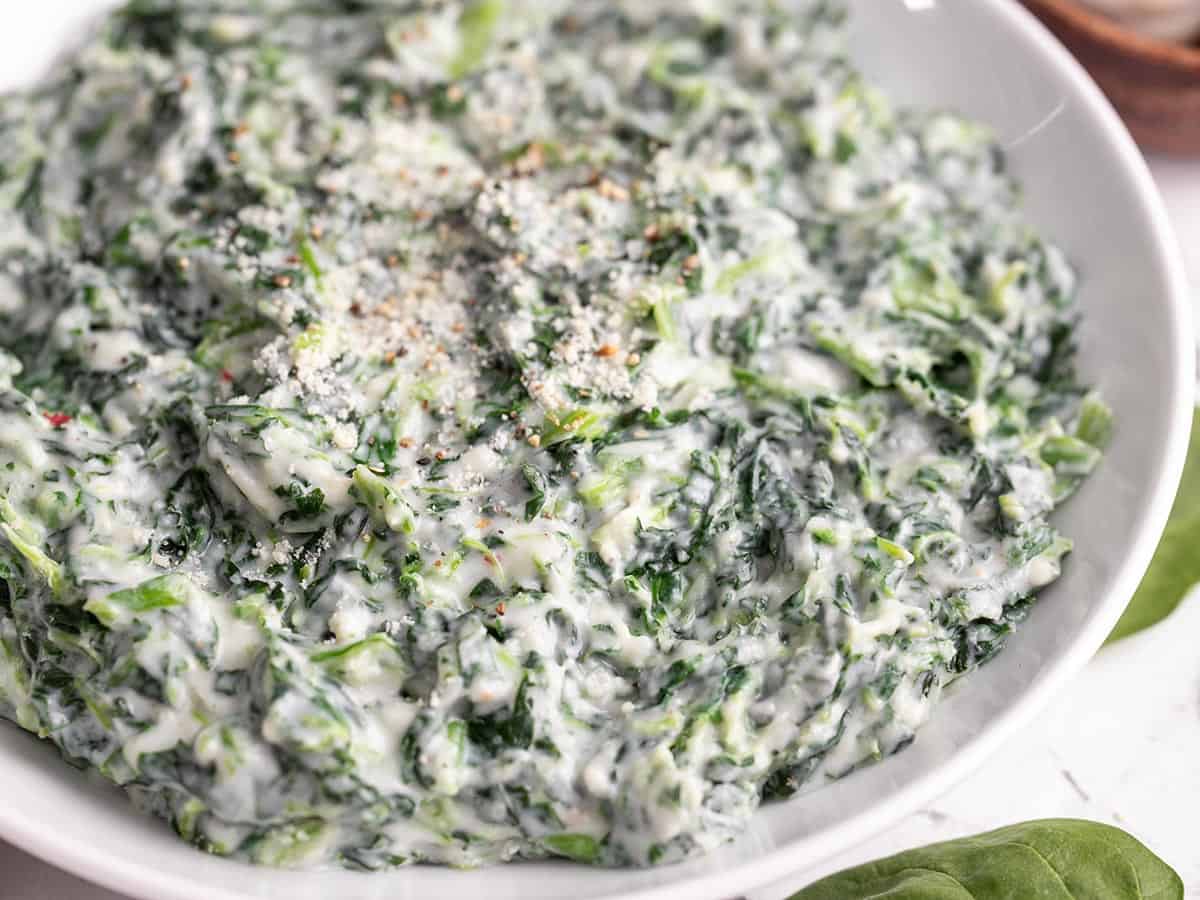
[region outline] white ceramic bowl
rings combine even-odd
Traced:
[[[952,108],[991,123],[1009,148],[1012,162],[1023,181],[1031,221],[1063,245],[1083,272],[1083,367],[1115,408],[1118,426],[1114,443],[1101,467],[1057,519],[1077,543],[1061,580],[1046,594],[1002,655],[961,684],[905,752],[810,795],[764,808],[742,840],[698,862],[650,871],[607,871],[552,864],[526,864],[474,871],[418,867],[384,874],[271,871],[203,855],[178,840],[163,823],[138,816],[116,790],[90,782],[67,767],[49,749],[14,728],[0,728],[0,836],[87,879],[146,900],[245,900],[251,898],[386,900],[485,897],[489,900],[622,897],[635,900],[733,897],[759,888],[876,832],[950,787],[1027,720],[1096,651],[1130,597],[1152,554],[1176,488],[1189,428],[1194,369],[1190,308],[1182,267],[1163,209],[1139,153],[1107,102],[1065,50],[1013,0],[855,0],[854,53],[871,76],[899,101]],[[107,4],[102,0],[45,0],[8,9],[0,40],[0,77],[30,77],[46,66],[70,19]]]

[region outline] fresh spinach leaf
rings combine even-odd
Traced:
[[[1200,493],[1200,414],[1193,421],[1190,448],[1181,483],[1169,520],[1149,568],[1132,600],[1109,637],[1109,643],[1129,636],[1159,622],[1174,611],[1200,579]]]
[[[1175,871],[1132,836],[1112,826],[1082,820],[1046,819],[1012,825],[986,833],[917,848],[829,876],[795,894],[790,900],[863,900],[886,897],[890,900],[1014,900],[1026,898],[1044,900],[1183,900],[1183,883]]]

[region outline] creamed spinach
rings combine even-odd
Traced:
[[[1023,221],[1002,154],[985,128],[952,115],[893,108],[843,55],[841,7],[812,0],[246,0],[132,0],[38,86],[0,101],[0,715],[51,741],[75,765],[97,770],[200,848],[266,864],[381,868],[417,861],[470,865],[550,855],[598,865],[639,866],[683,859],[738,835],[760,802],[826,783],[908,745],[947,685],[994,654],[1071,547],[1047,519],[1098,461],[1110,415],[1076,378],[1072,268]]]

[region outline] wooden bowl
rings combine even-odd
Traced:
[[[1141,146],[1145,149],[1186,156],[1200,156],[1200,46],[1185,45],[1148,38],[1124,28],[1075,0],[1024,0],[1026,6],[1050,28],[1077,57],[1109,97]]]

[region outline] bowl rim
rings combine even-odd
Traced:
[[[1035,11],[1051,16],[1110,51],[1127,59],[1133,59],[1171,69],[1193,77],[1200,77],[1200,46],[1171,41],[1144,35],[1123,26],[1114,20],[1076,0],[1022,0]]]
[[[721,871],[708,871],[671,882],[623,893],[624,900],[673,900],[681,896],[718,899],[759,891],[795,873],[797,869],[862,842],[951,788],[983,763],[1007,738],[1033,718],[1101,646],[1133,594],[1151,560],[1170,510],[1184,466],[1195,400],[1195,354],[1190,293],[1182,255],[1164,205],[1142,155],[1115,110],[1086,71],[1031,10],[1012,0],[973,0],[988,7],[988,15],[1003,21],[1057,70],[1103,130],[1137,192],[1150,227],[1150,245],[1168,286],[1164,301],[1175,328],[1169,351],[1174,364],[1171,383],[1161,386],[1171,399],[1167,444],[1151,490],[1143,524],[1113,578],[1106,596],[1066,650],[1049,664],[1041,680],[954,753],[887,797],[883,803],[819,832],[786,843]],[[246,900],[243,893],[198,884],[183,874],[157,868],[150,860],[135,863],[109,857],[90,845],[62,842],[52,822],[0,803],[0,837],[23,850],[94,884],[147,900]],[[1059,6],[1062,0],[1035,0]]]

